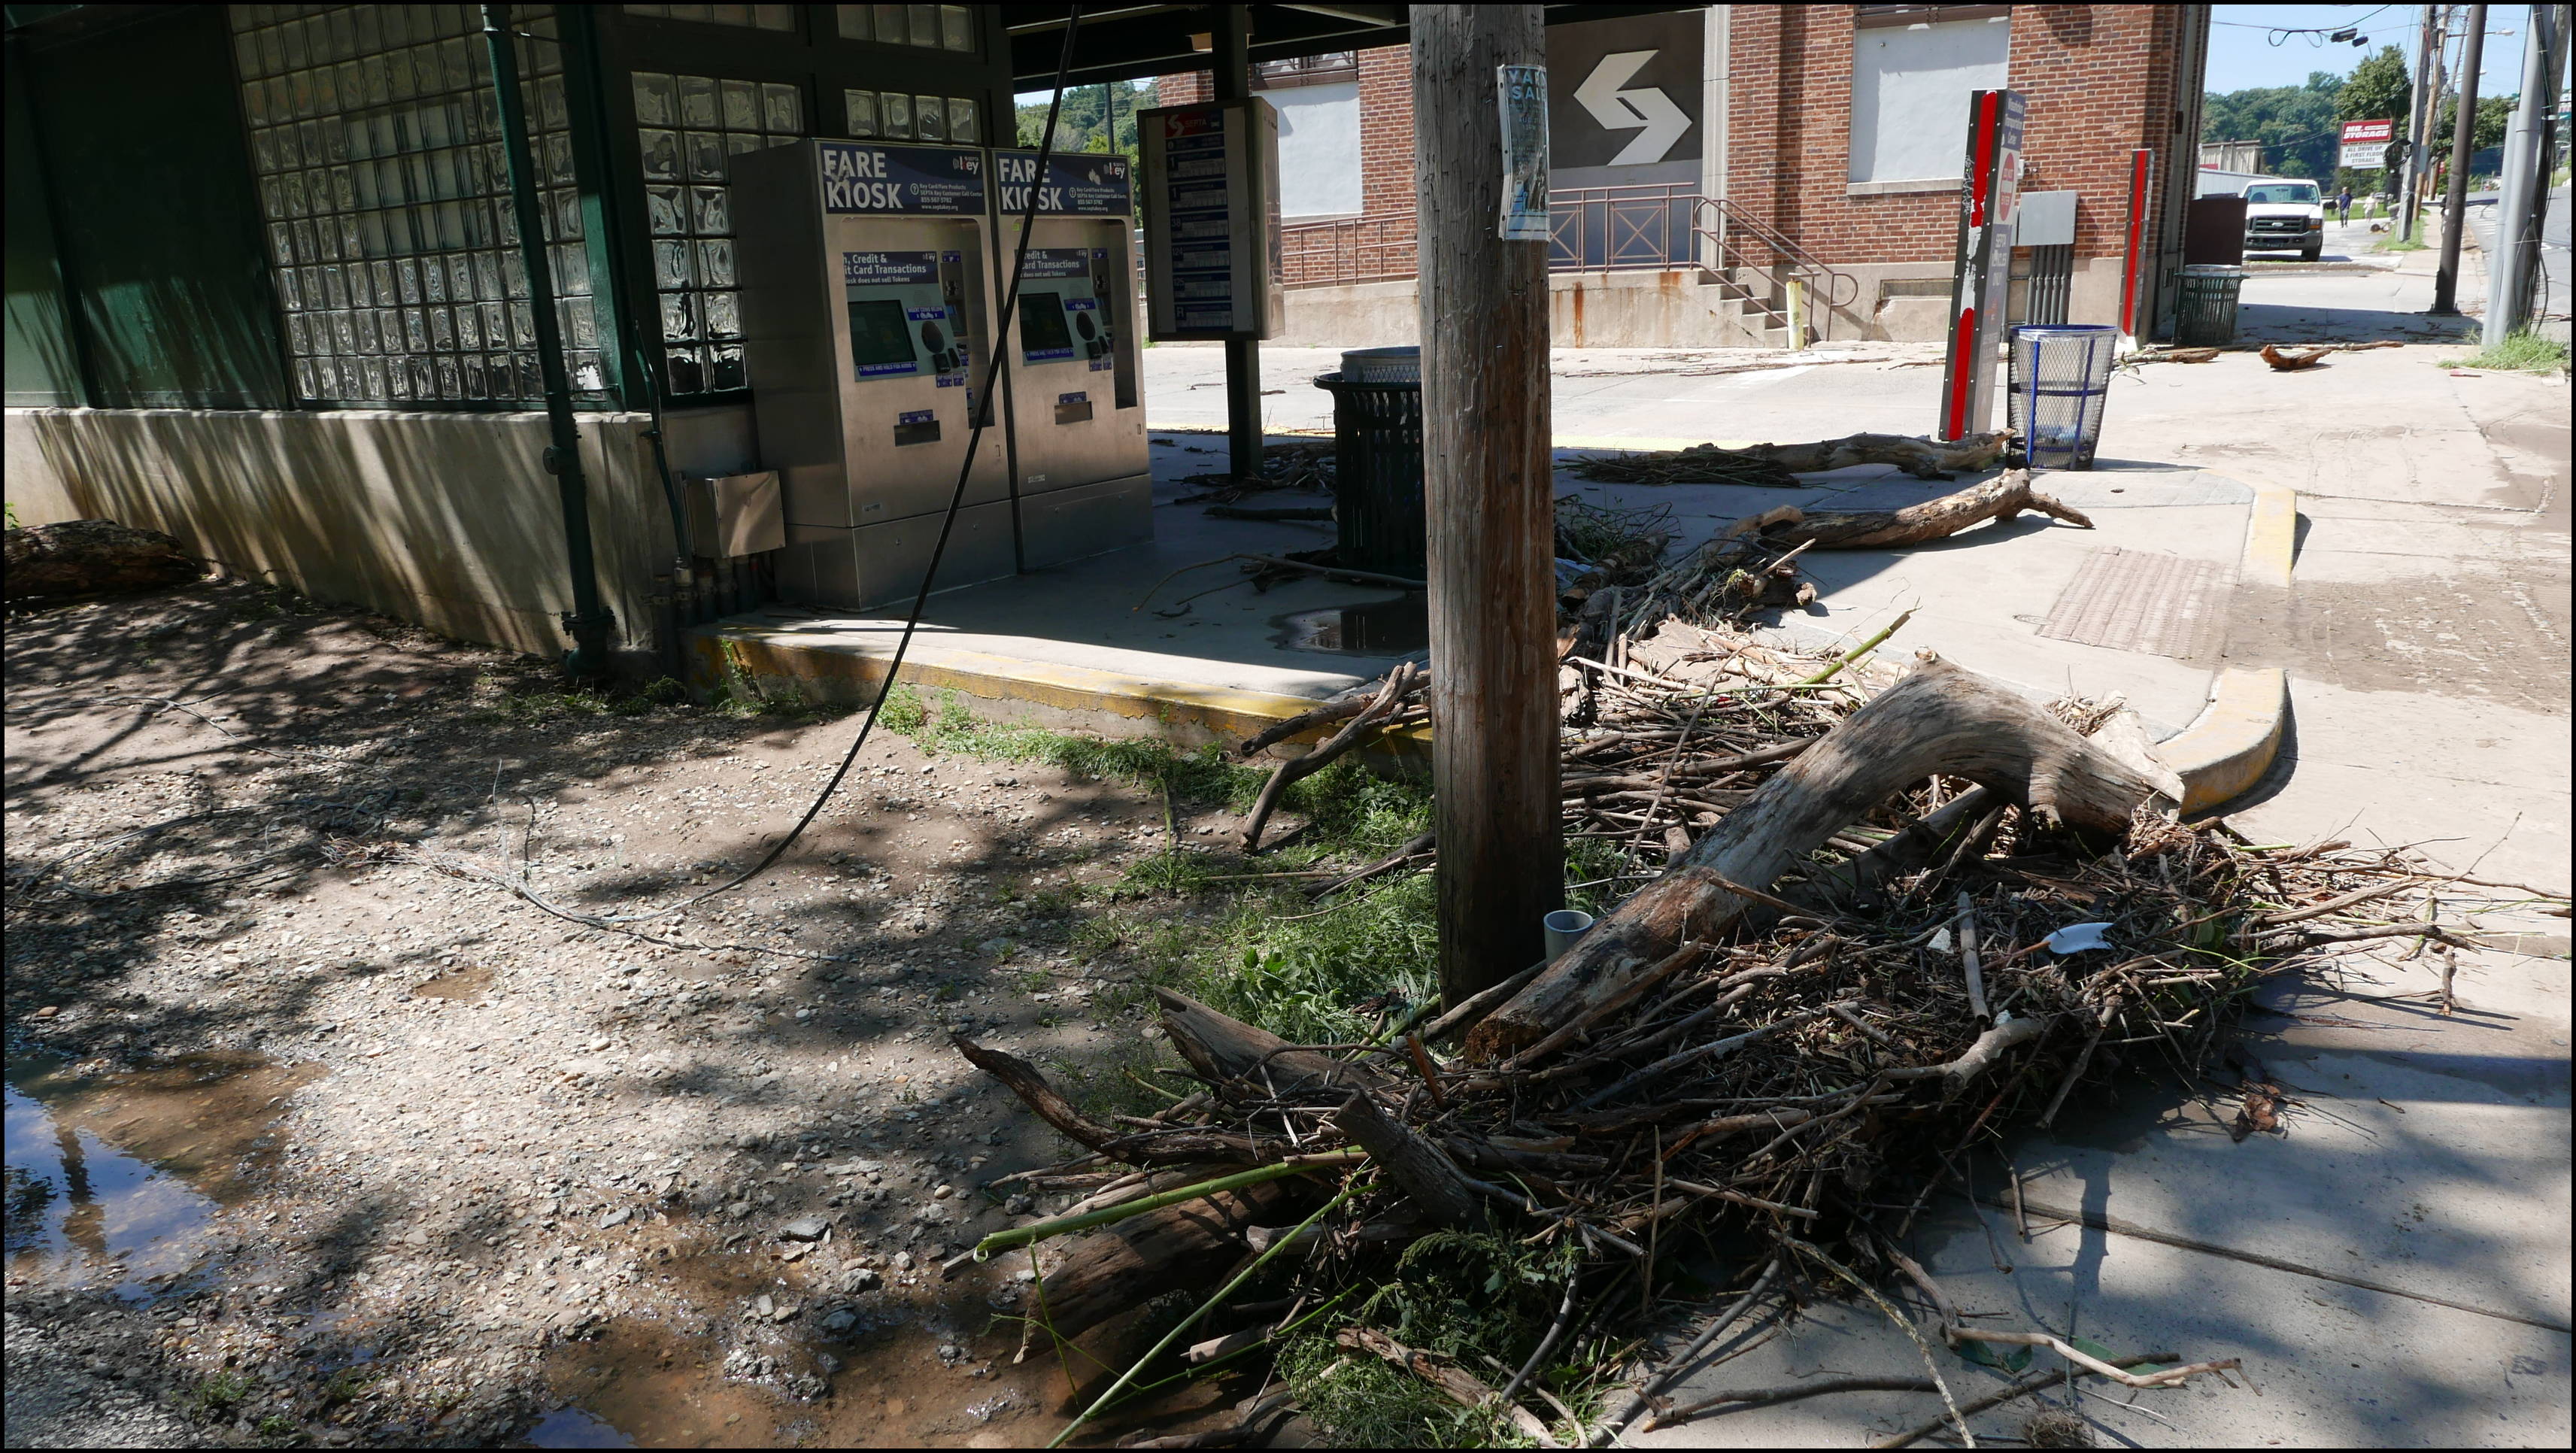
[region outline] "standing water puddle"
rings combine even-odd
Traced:
[[[78,1075],[50,1056],[10,1060],[7,1072],[5,1253],[9,1277],[68,1287],[108,1286],[127,1298],[148,1295],[150,1283],[185,1272],[206,1253],[219,1207],[245,1196],[273,1165],[282,1149],[274,1129],[287,1095],[319,1071],[279,1067],[255,1056],[188,1056],[145,1071]]]
[[[1422,649],[1428,644],[1427,598],[1419,593],[1409,593],[1392,599],[1296,613],[1277,618],[1273,623],[1282,628],[1274,642],[1290,649],[1364,655],[1399,655]]]

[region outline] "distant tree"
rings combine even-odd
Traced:
[[[2411,79],[2405,59],[2395,46],[2383,46],[2378,52],[2362,61],[2335,92],[2335,117],[2336,121],[2383,119],[2397,120],[2401,133],[2411,112]]]
[[[2280,175],[2326,179],[2332,168],[2339,139],[2335,103],[2335,78],[2319,72],[2304,86],[2257,88],[2205,96],[2201,140],[2258,140],[2263,146],[2265,171]]]
[[[2482,151],[2501,145],[2509,129],[2512,114],[2518,102],[2518,96],[2480,96],[2473,131],[2472,151]],[[2443,100],[2439,119],[2433,134],[2433,146],[2444,155],[2448,154],[2457,120],[2457,96],[2447,96]]]
[[[1136,111],[1156,104],[1150,81],[1140,86],[1135,83],[1092,84],[1066,88],[1059,113],[1055,149],[1060,153],[1117,153],[1133,160],[1137,155]],[[1048,107],[1044,101],[1017,106],[1018,145],[1034,150],[1041,144]],[[1105,123],[1104,106],[1114,114],[1114,127]]]

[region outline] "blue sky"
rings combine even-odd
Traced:
[[[2312,70],[2347,76],[2356,64],[2384,44],[2395,44],[2411,61],[2424,7],[2418,5],[2215,5],[2206,86],[2212,92],[2301,84]],[[2528,6],[2489,5],[2480,93],[2508,94],[2519,90],[2523,32],[2528,22]],[[2344,44],[2322,44],[2323,35],[2276,35],[2272,28],[2357,28],[2371,39],[2366,49]]]

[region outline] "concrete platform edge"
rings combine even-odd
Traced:
[[[968,696],[988,718],[1104,735],[1149,736],[1181,746],[1231,745],[1321,704],[1305,697],[1134,678],[1082,666],[1034,661],[936,645],[915,645],[899,676],[904,683]],[[809,703],[872,706],[881,691],[891,654],[851,649],[819,649],[794,640],[796,633],[743,625],[718,625],[692,633],[692,684],[707,688],[747,681],[764,694],[784,686]],[[1428,768],[1428,732],[1417,729],[1400,733],[1357,754],[1402,767]],[[1286,740],[1311,745],[1326,733],[1319,727]]]

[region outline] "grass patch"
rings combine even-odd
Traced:
[[[1430,873],[1411,873],[1348,889],[1319,904],[1299,889],[1314,880],[1284,876],[1325,865],[1354,866],[1387,856],[1431,826],[1431,798],[1426,782],[1380,776],[1347,759],[1289,786],[1282,807],[1313,825],[1286,847],[1253,860],[1183,847],[1142,856],[1128,866],[1106,905],[1074,925],[1072,947],[1085,958],[1117,956],[1133,967],[1133,982],[1099,996],[1096,1012],[1142,1018],[1154,986],[1176,988],[1239,1018],[1298,1042],[1347,1042],[1373,1036],[1437,993],[1436,882]],[[1232,762],[1215,746],[1183,751],[1158,741],[1074,736],[1039,727],[984,722],[953,694],[937,701],[898,685],[883,703],[881,721],[928,751],[1053,767],[1080,778],[1169,793],[1174,802],[1248,812],[1269,771]],[[1634,886],[1634,859],[1605,839],[1584,839],[1568,844],[1569,904],[1598,913]]]
[[[2565,371],[2569,365],[2569,351],[2567,346],[2528,330],[2511,334],[2500,344],[2467,358],[2445,361],[2443,367],[2514,371]]]
[[[1278,1368],[1300,1407],[1343,1446],[1410,1447],[1523,1445],[1528,1441],[1493,1411],[1463,1409],[1430,1391],[1426,1384],[1370,1356],[1339,1348],[1332,1335],[1342,1325],[1363,1323],[1412,1348],[1440,1354],[1497,1386],[1533,1351],[1553,1319],[1567,1270],[1561,1247],[1539,1252],[1511,1238],[1444,1231],[1415,1242],[1401,1255],[1394,1275],[1345,1311],[1290,1341],[1279,1353]],[[1569,1340],[1533,1378],[1588,1418],[1596,1401],[1586,1360],[1596,1350],[1579,1338]]]
[[[244,1401],[252,1390],[250,1381],[239,1373],[219,1372],[208,1377],[194,1390],[189,1399],[191,1406],[202,1417],[219,1418]]]

